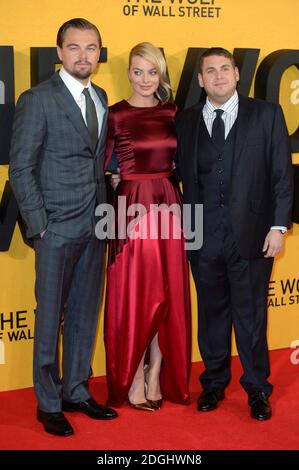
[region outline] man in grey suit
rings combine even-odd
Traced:
[[[12,139],[9,171],[10,179],[27,231],[28,237],[33,238],[36,257],[36,282],[35,289],[37,304],[35,323],[34,358],[34,385],[38,403],[37,417],[43,424],[46,431],[52,434],[66,436],[73,434],[73,429],[62,411],[81,412],[94,419],[112,419],[118,416],[114,410],[99,404],[91,397],[87,384],[90,373],[90,365],[96,331],[104,277],[104,242],[95,237],[95,206],[105,201],[105,186],[103,170],[103,156],[106,134],[107,103],[105,91],[90,82],[90,76],[96,69],[99,57],[101,44],[100,34],[96,26],[84,19],[76,18],[68,21],[60,27],[57,37],[57,51],[63,67],[52,78],[25,92],[20,96],[16,108]],[[64,318],[63,341],[62,379],[59,374],[57,345],[62,314]]]

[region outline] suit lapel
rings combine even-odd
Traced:
[[[52,83],[54,90],[54,97],[59,107],[61,107],[68,118],[76,130],[80,135],[89,147],[91,148],[91,140],[90,135],[83,118],[81,111],[79,107],[76,103],[72,95],[63,82],[58,73],[56,73],[52,79]]]
[[[97,94],[99,99],[101,102],[104,111],[101,129],[96,148],[96,152],[98,150],[101,144],[106,131],[107,124],[108,110],[107,104],[102,91],[96,86],[92,83],[93,88]]]
[[[194,132],[191,133],[190,143],[191,147],[192,150],[193,148],[193,167],[195,179],[196,183],[198,180],[198,157],[199,153],[198,151],[199,135],[200,131],[199,130],[202,114],[203,103],[198,105],[196,105],[193,109],[194,112],[192,116],[192,122],[190,122],[190,126],[194,126]]]
[[[250,123],[250,120],[252,111],[249,105],[249,100],[239,95],[239,106],[237,119],[236,124],[236,134],[235,149],[233,161],[233,168],[235,169],[241,156],[242,152],[244,148],[244,144],[247,139],[247,135]]]

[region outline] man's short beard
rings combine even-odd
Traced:
[[[71,75],[75,78],[80,80],[89,78],[91,74],[91,73],[90,69],[89,71],[85,70],[87,71],[72,71]]]

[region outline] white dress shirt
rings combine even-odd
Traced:
[[[226,139],[237,117],[238,111],[239,99],[236,91],[233,96],[224,104],[219,108],[223,110],[222,118],[224,122],[225,130],[225,137]],[[210,136],[211,136],[212,132],[212,127],[214,120],[216,116],[215,110],[218,109],[210,101],[207,96],[206,102],[203,108],[203,118]]]
[[[213,122],[216,117],[215,109],[221,109],[224,111],[221,117],[223,119],[225,128],[225,139],[226,139],[237,118],[239,105],[239,99],[238,94],[235,90],[235,92],[229,100],[224,103],[221,107],[217,108],[211,103],[208,97],[206,98],[206,102],[203,108],[203,118],[210,136],[211,136],[212,132],[212,128]],[[283,226],[271,226],[271,230],[281,230],[282,232],[286,232],[287,228]]]
[[[98,135],[100,136],[103,121],[104,109],[102,104],[96,92],[92,86],[90,80],[89,80],[87,85],[85,86],[78,80],[72,76],[62,67],[59,72],[60,77],[72,95],[75,101],[81,110],[82,116],[86,125],[86,99],[82,92],[83,92],[84,88],[88,88],[90,95],[93,100],[95,104],[98,121]]]

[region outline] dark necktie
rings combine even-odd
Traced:
[[[85,97],[86,103],[86,123],[90,134],[93,147],[93,150],[95,150],[97,144],[98,138],[98,121],[96,111],[95,104],[93,100],[90,95],[88,88],[84,88],[83,93]]]
[[[213,122],[212,128],[212,132],[211,136],[214,143],[218,148],[222,148],[224,144],[225,140],[225,128],[223,119],[221,117],[224,111],[221,109],[217,109],[215,110],[216,116]]]

